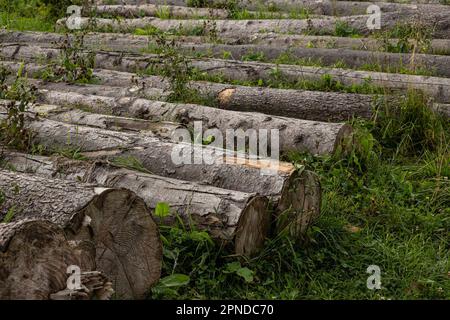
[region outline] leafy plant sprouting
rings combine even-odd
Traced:
[[[61,46],[61,52],[56,62],[51,65],[42,73],[41,77],[45,80],[56,82],[64,81],[70,83],[92,83],[95,79],[93,72],[95,57],[95,52],[84,52],[84,43],[85,31],[80,31],[72,34],[66,33],[65,35],[65,39]]]
[[[384,32],[377,36],[383,48],[386,52],[401,53],[428,53],[431,47],[432,33],[432,28],[428,25],[420,21],[416,20],[412,22],[401,24],[397,24],[393,30]],[[396,41],[392,41],[391,39],[397,39]]]
[[[151,65],[152,70],[161,75],[169,81],[170,89],[171,92],[169,96],[170,101],[194,102],[194,101],[198,100],[198,92],[190,86],[190,82],[193,78],[194,70],[186,56],[182,54],[178,44],[176,43],[174,39],[170,40],[167,39],[166,34],[162,33],[156,35],[156,43],[157,45],[156,52],[160,55],[161,63]]]
[[[0,66],[0,99],[12,100],[6,107],[6,118],[0,121],[0,142],[3,146],[20,150],[27,150],[29,146],[31,138],[31,132],[25,128],[25,113],[28,109],[29,104],[35,101],[37,89],[35,87],[28,84],[26,77],[23,76],[23,63],[18,71],[15,79],[12,85],[8,88],[6,81],[7,77],[11,74],[4,67]]]

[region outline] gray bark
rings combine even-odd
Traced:
[[[201,123],[203,130],[216,129],[220,131],[226,142],[227,130],[268,130],[279,130],[280,152],[294,151],[322,153],[331,153],[349,136],[351,129],[348,125],[341,123],[325,123],[280,117],[273,117],[257,113],[248,113],[224,110],[191,104],[177,104],[130,97],[121,97],[117,98],[104,96],[85,95],[73,92],[40,90],[39,100],[45,103],[86,108],[100,114],[109,113],[119,116],[123,116],[155,121],[180,122],[193,130],[196,122]],[[107,129],[111,126],[101,124],[104,118],[109,119],[107,123],[123,124],[122,118],[116,117],[87,114],[80,111],[70,111],[49,118],[56,120],[78,124],[95,126]],[[156,132],[158,136],[172,137],[174,130],[165,130],[161,133],[161,126],[164,130],[169,124],[162,126],[157,123],[153,125],[160,130]],[[267,144],[271,145],[271,140],[269,135]],[[53,106],[53,113],[57,112],[57,108]]]
[[[158,16],[159,12],[167,13],[170,18],[202,18],[225,19],[229,17],[228,11],[222,9],[202,8],[194,8],[179,6],[144,4],[139,5],[98,5],[91,8],[97,14],[104,14],[121,16],[130,18],[146,16]]]
[[[58,121],[78,125],[87,126],[111,130],[138,132],[142,134],[146,134],[162,138],[172,138],[178,129],[186,129],[186,127],[178,123],[166,121],[155,121],[108,115],[111,111],[106,108],[102,109],[103,114],[99,114],[71,108],[63,107],[51,104],[34,104],[29,106],[27,111],[32,113],[36,116],[44,117],[50,120]],[[98,108],[98,105],[90,105],[83,101],[76,104],[72,101],[73,106],[84,107],[93,110]],[[0,100],[0,113],[2,107],[4,108],[13,101],[7,100]],[[101,97],[92,96],[92,99],[100,102]],[[63,103],[63,105],[69,105],[69,103]],[[43,96],[49,93],[44,92]]]
[[[190,82],[190,86],[198,91],[199,95],[206,99],[214,101],[218,108],[239,111],[248,111],[315,121],[338,121],[350,119],[356,112],[367,115],[371,107],[375,105],[377,97],[370,95],[313,91],[289,89],[276,89],[264,87],[250,87],[199,81]],[[139,87],[148,88],[155,88],[166,90],[170,87],[169,83],[159,76],[150,76],[137,79],[130,73],[101,69],[94,69],[94,76],[104,84],[110,86],[134,86],[137,82]],[[30,75],[38,76],[46,67],[29,63],[24,66],[24,70]],[[17,71],[19,67],[18,63],[4,61],[3,65],[11,70]]]
[[[164,202],[170,205],[171,213],[160,221],[166,224],[176,224],[178,216],[182,218],[186,226],[193,226],[197,229],[207,231],[215,239],[226,244],[233,245],[235,254],[250,256],[261,248],[269,234],[270,220],[267,198],[253,194],[217,188],[186,181],[177,180],[149,174],[137,172],[100,162],[90,163],[70,160],[62,158],[52,158],[14,153],[9,153],[4,156],[6,162],[20,172],[30,171],[46,177],[55,177],[96,184],[112,188],[124,188],[134,192],[145,201],[148,207],[154,210],[158,203]],[[313,213],[305,211],[309,216]]]
[[[383,51],[383,44],[380,40],[373,38],[362,38],[323,36],[300,35],[290,34],[288,35],[270,32],[253,34],[252,33],[238,34],[228,37],[220,37],[221,44],[236,45],[250,44],[254,45],[267,46],[283,47],[285,51],[290,47],[298,47],[338,49],[338,48],[345,49],[375,51]],[[154,38],[147,36],[139,36],[130,34],[100,33],[88,33],[84,39],[84,43],[85,47],[94,50],[140,52],[144,49],[155,45]],[[51,45],[60,43],[66,39],[66,35],[51,33],[29,32],[24,32],[4,30],[0,30],[0,42],[6,43]],[[432,39],[429,45],[430,53],[435,54],[450,54],[450,40],[446,39]],[[210,38],[199,36],[177,36],[168,38],[173,40],[187,48],[193,45],[209,42]],[[395,46],[399,39],[390,39],[389,42]],[[69,34],[69,39],[73,38]]]
[[[217,148],[181,143],[176,144],[151,137],[129,132],[118,132],[88,127],[71,125],[49,120],[41,120],[28,120],[27,128],[34,134],[33,142],[41,145],[49,151],[67,148],[75,148],[80,150],[85,157],[92,159],[135,159],[140,162],[143,168],[156,175],[183,180],[192,181],[217,187],[249,193],[256,193],[260,195],[269,197],[274,203],[276,208],[289,208],[296,215],[302,215],[304,211],[311,211],[314,218],[320,213],[319,201],[305,203],[309,209],[304,208],[302,201],[292,199],[302,199],[306,194],[320,196],[320,185],[317,177],[309,172],[307,177],[291,164],[265,158],[249,159],[246,155]]]
[[[159,280],[161,269],[162,249],[158,229],[143,201],[130,191],[123,189],[110,189],[98,188],[93,185],[84,185],[73,182],[44,178],[32,175],[2,171],[0,173],[0,188],[5,195],[5,200],[0,207],[0,219],[4,219],[6,214],[14,210],[13,222],[28,218],[47,220],[64,229],[69,240],[93,242],[94,248],[95,264],[98,270],[105,272],[114,284],[114,288],[118,297],[123,298],[142,298],[151,286]]]
[[[267,32],[288,33],[300,34],[313,31],[328,34],[335,34],[336,23],[344,23],[355,30],[362,34],[369,34],[373,31],[367,27],[367,21],[370,15],[356,15],[348,17],[334,17],[326,16],[319,18],[314,18],[301,20],[287,19],[251,20],[214,20],[214,27],[220,36],[226,34],[230,35],[234,34]],[[98,30],[112,30],[116,32],[131,31],[140,28],[155,27],[163,31],[170,31],[179,28],[186,30],[190,30],[204,27],[204,21],[198,20],[164,20],[156,18],[145,17],[136,19],[125,19],[118,21],[110,19],[93,18],[90,22],[88,18],[80,18],[81,27],[86,29],[92,21]],[[433,28],[433,36],[437,38],[444,38],[449,39],[450,35],[450,14],[441,10],[418,10],[406,11],[401,13],[395,12],[387,12],[382,15],[381,30],[390,30],[400,23],[420,19],[428,24],[430,28]],[[67,19],[61,19],[57,21],[59,26],[64,26]]]

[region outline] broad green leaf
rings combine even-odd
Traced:
[[[155,210],[155,214],[157,217],[164,218],[168,216],[170,212],[170,207],[167,203],[163,202],[159,202],[161,203],[157,203]]]
[[[187,285],[190,281],[190,277],[186,275],[182,274],[174,274],[169,276],[168,276],[160,280],[158,286],[167,287],[178,287]]]

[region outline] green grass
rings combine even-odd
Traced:
[[[442,121],[427,109],[417,110],[425,105],[423,97],[410,92],[399,111],[401,125],[392,125],[386,122],[391,115],[379,114],[375,121],[354,121],[359,142],[351,153],[329,157],[314,157],[307,154],[291,153],[284,159],[304,166],[320,174],[323,190],[322,215],[310,230],[304,243],[296,244],[284,236],[267,241],[265,249],[257,256],[247,260],[233,256],[231,251],[212,242],[207,235],[196,230],[188,231],[181,224],[178,228],[166,227],[161,228],[164,245],[164,259],[163,274],[165,281],[181,279],[178,286],[157,286],[149,296],[153,298],[188,299],[444,299],[450,299],[449,261],[450,197],[450,150],[448,142],[449,130],[438,125],[431,129],[436,135],[419,134],[422,144],[412,149],[404,149],[399,142],[385,141],[383,132],[395,128],[400,141],[412,133],[408,128],[429,127],[428,121]],[[381,269],[382,290],[367,290],[366,282],[369,275],[365,270],[371,265],[378,265]],[[425,114],[414,119],[406,116],[417,112]]]
[[[322,215],[308,233],[304,242],[296,243],[283,236],[270,239],[262,252],[250,259],[233,256],[231,249],[214,242],[207,233],[187,227],[180,221],[177,227],[160,226],[164,247],[163,276],[159,284],[149,292],[148,298],[182,299],[450,299],[450,242],[450,147],[448,141],[450,135],[448,122],[431,113],[426,104],[426,97],[417,92],[411,92],[395,107],[381,107],[372,121],[352,120],[356,131],[352,150],[339,151],[335,156],[319,157],[294,152],[284,155],[284,159],[298,165],[303,165],[319,174],[323,188]],[[0,16],[1,25],[11,29],[49,31],[56,15],[39,1],[18,1],[8,2],[0,0],[0,6],[15,2],[15,11],[4,11]],[[316,82],[288,83],[278,76],[275,69],[272,81],[236,82],[240,84],[331,91],[381,93],[369,83],[362,86],[347,87],[327,76]],[[369,265],[378,265],[381,269],[382,289],[377,291],[366,289],[367,271]],[[116,160],[115,165],[146,172],[141,163],[130,157]],[[287,54],[279,57],[276,62],[321,66],[321,61],[294,59]],[[84,159],[79,149],[67,148],[56,151],[59,155],[78,160]],[[359,36],[345,25],[338,25],[334,33],[346,36]],[[265,60],[264,56],[255,51],[245,55],[247,60]],[[135,33],[150,35],[160,34],[160,30],[146,28]],[[187,35],[201,35],[205,32],[202,28],[184,31]],[[32,153],[48,154],[43,147],[33,145]],[[29,14],[29,5],[38,5],[39,10]],[[194,72],[192,79],[202,79],[203,75]],[[7,216],[7,221],[14,217],[13,209]],[[376,71],[377,65],[365,67]],[[0,205],[4,197],[0,189]],[[217,81],[224,81],[219,77],[212,77]]]

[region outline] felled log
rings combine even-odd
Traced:
[[[238,7],[250,10],[257,10],[263,8],[269,8],[271,7],[280,11],[289,11],[302,9],[314,14],[327,15],[349,16],[354,15],[361,15],[367,13],[367,9],[371,4],[376,5],[381,9],[381,12],[387,12],[411,10],[448,10],[447,6],[436,4],[418,4],[393,3],[389,2],[378,2],[339,1],[327,0],[316,1],[312,0],[272,0],[266,1],[244,0],[245,1],[239,1]]]
[[[341,120],[350,118],[356,110],[363,110],[362,114],[370,109],[376,101],[377,97],[370,95],[300,90],[288,89],[276,89],[264,87],[250,87],[200,81],[196,81],[189,84],[202,97],[207,100],[214,101],[218,108],[239,111],[249,111],[302,119],[320,121]],[[170,90],[170,84],[160,76],[148,76],[137,79],[132,73],[101,69],[94,69],[93,75],[102,83],[109,86],[134,86],[156,88],[166,90]],[[29,63],[25,65],[23,70],[34,76],[38,76],[46,67]],[[21,67],[15,62],[2,62],[5,67],[13,71]]]
[[[320,18],[316,18],[299,20],[290,19],[244,20],[215,20],[214,25],[210,27],[215,29],[219,35],[226,34],[234,34],[268,32],[289,33],[300,34],[313,31],[323,34],[334,34],[337,23],[342,23],[362,34],[369,34],[373,31],[366,26],[370,15],[356,15],[348,17],[336,17],[324,16]],[[188,31],[197,28],[205,27],[204,21],[196,20],[166,20],[148,17],[134,19],[125,19],[118,21],[110,19],[95,18],[89,21],[89,18],[80,18],[80,26],[85,29],[90,23],[94,23],[98,30],[112,30],[116,32],[132,31],[138,28],[144,28],[152,27],[157,28],[163,31],[168,31],[180,28]],[[418,19],[418,16],[429,24],[433,29],[433,36],[437,38],[444,38],[448,39],[450,35],[450,17],[447,12],[443,12],[439,10],[416,10],[404,12],[400,15],[396,12],[388,12],[383,14],[383,21],[381,24],[381,30],[389,30],[393,28],[401,22],[410,22],[414,19]],[[65,18],[57,21],[58,26],[64,26],[66,22]]]
[[[76,265],[85,270],[91,270],[95,268],[95,250],[91,250],[90,243],[71,243],[67,240],[64,230],[56,223],[44,220],[30,218],[16,219],[11,222],[0,222],[0,299],[15,300],[19,299],[36,300],[44,300],[49,299],[51,295],[67,287],[67,268],[72,265]],[[20,208],[12,206],[9,212],[17,214],[28,215],[16,211]],[[7,194],[10,190],[4,190],[2,186],[2,194]],[[3,177],[4,171],[0,171],[2,178],[1,184],[4,184]],[[2,214],[3,220],[5,221],[3,212]]]
[[[287,12],[303,9],[318,14],[336,15],[337,14],[345,15],[364,14],[369,4],[374,4],[379,5],[383,12],[395,11],[403,9],[415,9],[430,5],[437,8],[445,8],[445,6],[441,5],[439,0],[434,0],[404,1],[406,0],[368,2],[364,0],[343,1],[341,0],[336,1],[326,0],[317,1],[311,0],[242,0],[236,3],[239,9],[255,10],[268,9]],[[156,4],[167,4],[181,6],[187,6],[190,4],[185,0],[148,0],[144,2]],[[123,4],[137,4],[145,1],[135,0],[99,0],[98,4],[106,3]],[[205,2],[207,6],[212,7],[219,5],[224,2],[221,0],[209,0]]]
[[[82,272],[80,276],[81,284],[80,288],[75,288],[71,289],[67,288],[63,290],[57,292],[50,295],[50,300],[86,300],[90,299],[103,300],[109,300],[114,292],[112,288],[113,284],[110,282],[108,280],[102,272],[96,271],[90,271],[88,272]]]
[[[376,51],[384,51],[383,42],[375,38],[360,38],[328,36],[299,35],[293,34],[283,34],[271,32],[263,33],[247,33],[239,35],[223,36],[220,39],[220,43],[230,45],[241,45],[246,44],[251,45],[268,46],[282,47],[285,52],[291,47],[324,48]],[[87,49],[96,50],[132,52],[140,53],[145,49],[157,45],[152,37],[129,34],[105,33],[87,33],[84,38],[84,44]],[[0,30],[0,42],[33,45],[55,46],[67,39],[65,35],[53,33],[25,32],[5,30]],[[168,39],[174,40],[183,48],[187,50],[194,45],[210,42],[210,38],[202,36],[168,36]],[[428,45],[431,54],[446,54],[450,53],[450,39],[431,39]],[[389,43],[394,46],[398,43],[399,39],[388,39]],[[411,38],[410,43],[415,43]],[[72,39],[71,34],[68,39]]]
[[[239,45],[248,44],[264,46],[282,46],[286,50],[290,47],[325,48],[377,51],[383,51],[383,44],[380,40],[373,38],[356,38],[346,37],[282,34],[271,32],[264,33],[235,35],[230,37],[221,37],[220,43],[230,45]],[[130,52],[140,53],[145,49],[155,45],[155,41],[151,37],[128,34],[104,33],[87,33],[84,38],[84,44],[87,49]],[[0,30],[0,42],[33,45],[56,46],[67,38],[64,35],[54,33],[26,32],[4,30]],[[178,36],[172,37],[168,36],[169,39],[173,39],[182,47],[189,48],[194,45],[210,42],[209,38],[202,36]],[[448,54],[450,46],[450,40],[446,39],[431,39],[429,46],[430,53],[435,54]],[[394,46],[398,43],[399,39],[389,39],[388,42]],[[72,39],[71,34],[68,39]]]
[[[305,209],[302,202],[306,193],[317,200],[305,202],[316,218],[320,211],[320,202],[317,198],[320,194],[320,186],[317,176],[309,173],[305,176],[291,164],[264,157],[250,157],[239,152],[234,152],[214,147],[188,143],[174,143],[135,133],[127,132],[119,132],[89,127],[72,125],[44,119],[40,120],[27,120],[26,128],[33,133],[33,142],[41,145],[48,151],[59,150],[67,148],[79,150],[86,157],[92,159],[103,159],[111,161],[130,158],[139,162],[141,167],[153,174],[176,179],[197,182],[225,189],[257,194],[269,197],[275,208],[289,208],[291,212],[302,215]]]
[[[145,201],[148,207],[154,210],[159,203],[164,202],[170,206],[170,211],[166,217],[154,217],[164,223],[172,225],[178,223],[178,217],[182,218],[186,226],[208,231],[212,238],[224,244],[233,246],[235,254],[250,256],[261,248],[269,234],[271,219],[268,210],[268,198],[252,193],[247,193],[217,188],[186,181],[177,180],[121,168],[102,162],[91,163],[60,158],[52,158],[14,153],[9,153],[4,155],[6,162],[20,172],[27,172],[32,171],[40,175],[97,184],[112,188],[125,188],[134,192]],[[317,212],[304,211],[305,216],[301,219],[310,219]],[[308,206],[304,209],[311,210]],[[304,224],[305,229],[308,224]]]
[[[432,109],[436,112],[442,115],[442,116],[447,118],[450,119],[450,104],[446,104],[437,103],[433,104]]]
[[[161,14],[166,14],[171,18],[201,18],[224,19],[228,18],[229,14],[228,11],[222,9],[206,8],[195,8],[180,6],[146,4],[145,4],[141,4],[137,5],[98,5],[91,8],[96,14],[104,14],[125,17],[132,18],[146,16],[158,16]]]
[[[85,241],[93,243],[96,270],[103,271],[114,284],[114,289],[118,298],[142,298],[145,294],[159,279],[161,271],[162,248],[158,228],[144,202],[133,193],[125,189],[108,189],[66,181],[44,178],[38,176],[19,173],[14,173],[1,170],[0,175],[0,188],[5,196],[5,200],[0,206],[0,219],[4,219],[7,214],[13,212],[12,222],[27,218],[48,220],[64,230],[70,241]]]
[[[366,64],[378,63],[382,69],[394,69],[400,66],[409,70],[421,69],[429,71],[437,76],[450,77],[450,57],[443,55],[417,54],[400,54],[381,52],[371,52],[358,50],[336,49],[302,48],[294,48],[288,51],[290,55],[301,57],[305,59],[318,59],[325,65],[332,65],[341,61],[348,66],[356,68],[362,67]],[[253,62],[218,59],[202,59],[190,58],[192,67],[212,75],[223,75],[225,79],[236,80],[274,79],[274,72],[280,72],[284,79],[288,74],[288,81],[302,80],[302,73],[296,70],[309,69],[305,67],[292,65],[278,65]],[[144,70],[150,67],[164,66],[164,61],[156,54],[141,55],[133,54],[125,54],[121,52],[95,52],[95,66],[99,68],[130,72]],[[0,55],[6,59],[23,59],[27,61],[35,61],[40,57],[50,61],[58,57],[60,50],[53,48],[46,48],[39,46],[32,46],[16,44],[5,44],[0,47]],[[186,53],[192,55],[196,52],[206,51],[212,53],[212,56],[222,56],[224,51],[231,52],[238,59],[242,58],[249,52],[261,52],[266,55],[268,49],[270,56],[282,55],[283,51],[276,47],[259,46],[207,45],[199,44],[191,47]],[[320,74],[333,73],[333,69],[316,68]]]
[[[349,136],[352,130],[350,126],[342,123],[325,123],[280,117],[272,117],[262,114],[231,111],[191,104],[184,104],[170,103],[130,97],[111,97],[95,95],[87,95],[71,92],[40,90],[39,101],[51,104],[86,108],[100,114],[111,113],[115,115],[143,119],[153,121],[165,121],[181,123],[192,129],[196,126],[196,122],[201,122],[203,130],[218,129],[226,139],[227,130],[245,130],[252,129],[257,131],[264,130],[279,130],[280,152],[295,151],[320,153],[333,153]],[[103,115],[88,115],[92,120],[87,121],[86,117],[79,119],[86,114],[80,111],[72,111],[69,113],[65,112],[49,118],[55,120],[61,120],[72,123],[96,126],[108,129],[109,127],[102,124]],[[110,121],[120,124],[124,121],[115,120],[113,116],[105,116]],[[164,136],[171,137],[175,130],[166,130]],[[58,114],[55,106],[51,112]],[[271,143],[270,136],[267,143]],[[155,127],[162,126],[156,123]]]
[[[163,138],[171,138],[178,129],[186,129],[186,127],[178,123],[166,121],[152,121],[133,118],[107,115],[112,111],[103,108],[103,114],[99,114],[71,108],[63,107],[58,105],[40,104],[33,104],[29,106],[27,111],[39,116],[41,116],[51,120],[64,122],[77,125],[81,125],[105,129],[120,131],[126,131],[139,132],[142,134],[148,134]],[[2,111],[13,101],[7,100],[0,100],[0,118]],[[94,109],[85,103],[81,103],[77,107],[85,106],[90,109]]]

